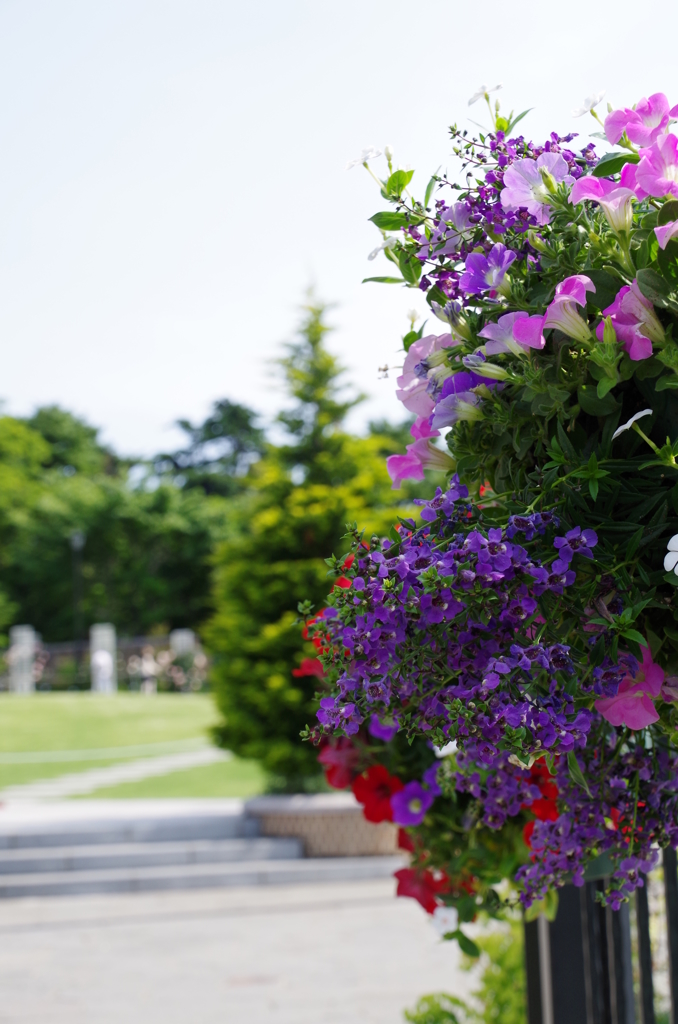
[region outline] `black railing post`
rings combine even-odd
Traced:
[[[613,1024],[635,1024],[635,1016],[629,906],[625,902],[618,911],[614,911],[608,906],[606,913],[609,964],[611,1016]]]
[[[649,924],[649,908],[647,888],[647,877],[643,876],[644,885],[636,890],[636,914],[638,941],[638,953],[640,980],[640,1007],[642,1024],[655,1024],[654,1003],[654,994],[652,974],[652,957]]]
[[[669,960],[669,973],[671,1000],[671,1024],[678,1024],[677,1004],[678,1000],[678,883],[676,857],[676,852],[670,847],[666,847],[663,852],[664,881],[667,919],[667,925]]]

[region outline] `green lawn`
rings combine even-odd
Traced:
[[[194,797],[237,797],[244,798],[261,794],[265,789],[266,777],[258,763],[234,758],[230,761],[174,772],[167,775],[98,790],[92,795],[99,799]]]
[[[163,694],[152,696],[130,693],[105,696],[88,693],[37,694],[28,697],[0,694],[0,788],[77,772],[170,751],[160,747],[154,752],[152,745],[173,743],[199,746],[209,740],[209,728],[219,720],[211,696],[206,694],[187,695]],[[95,791],[91,796],[98,798],[248,796],[264,791],[265,778],[257,763],[234,760]],[[2,763],[2,757],[32,753],[98,751],[105,755],[100,757],[40,762],[39,757],[29,763]]]
[[[210,694],[160,694],[153,696],[129,693],[106,696],[84,692],[63,694],[39,693],[27,697],[0,693],[0,752],[65,751],[129,746],[176,741],[205,737],[210,726],[216,723],[218,717]]]

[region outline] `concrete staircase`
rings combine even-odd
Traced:
[[[303,842],[298,838],[260,836],[258,818],[247,813],[245,805],[239,800],[141,801],[65,801],[57,804],[9,805],[0,809],[0,898],[142,891],[351,880],[389,876],[402,860],[392,856],[335,857],[304,857]]]

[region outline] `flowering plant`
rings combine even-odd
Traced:
[[[414,172],[396,169],[387,149],[388,175],[382,180],[363,159],[390,208],[371,217],[383,237],[379,251],[400,273],[371,279],[421,289],[439,329],[408,331],[396,396],[416,418],[408,451],[387,460],[394,485],[447,463],[450,485],[421,506],[421,523],[402,518],[386,540],[352,531],[350,559],[328,559],[331,573],[344,579],[314,622],[326,687],[311,736],[324,745],[320,758],[352,757],[348,778],[361,802],[373,778],[395,778],[381,804],[407,832],[415,860],[398,881],[430,911],[454,905],[462,921],[500,904],[496,887],[505,878],[526,908],[568,881],[578,885],[597,871],[610,879],[604,898],[618,908],[656,861],[658,847],[678,844],[678,345],[673,337],[678,313],[678,137],[670,132],[678,112],[661,93],[609,113],[601,124],[606,141],[620,147],[599,157],[593,145],[570,149],[575,136],[552,136],[541,146],[510,134],[520,118],[502,118],[485,89],[494,129],[473,139],[455,126],[450,131],[466,183],[435,174],[420,202],[408,190]],[[446,429],[447,454],[434,441]]]

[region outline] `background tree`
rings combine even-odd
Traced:
[[[314,719],[313,695],[321,684],[316,676],[299,674],[303,658],[313,658],[314,648],[303,641],[297,619],[297,602],[309,598],[319,610],[330,588],[324,558],[333,550],[338,556],[348,545],[342,538],[349,523],[360,522],[371,532],[387,532],[395,517],[394,506],[403,502],[403,492],[392,492],[384,458],[394,450],[393,439],[374,434],[361,439],[342,431],[344,417],[360,398],[343,392],[340,365],[325,347],[324,306],[313,303],[305,308],[297,339],[288,349],[280,364],[292,406],[277,418],[289,434],[285,445],[269,448],[248,474],[250,492],[235,504],[230,537],[218,547],[215,566],[215,614],[206,629],[206,640],[217,661],[212,674],[218,706],[224,718],[216,733],[219,743],[241,756],[260,759],[279,787],[290,790],[314,788],[319,780],[316,751],[298,737],[303,726]]]
[[[248,407],[223,399],[214,403],[211,414],[202,424],[196,425],[185,419],[178,420],[177,424],[188,436],[188,443],[183,449],[159,455],[153,461],[155,472],[163,478],[168,478],[183,489],[199,488],[207,494],[234,495],[241,489],[248,469],[263,453],[265,445],[264,431],[256,425],[256,416]]]

